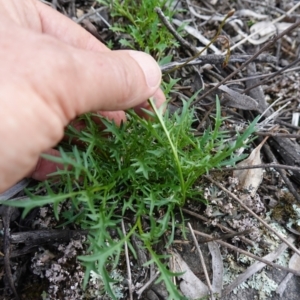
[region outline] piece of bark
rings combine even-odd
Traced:
[[[233,90],[225,85],[222,85],[217,88],[225,93],[226,105],[231,107],[238,108],[244,110],[258,110],[258,108],[257,101],[252,98],[249,96],[245,95]]]
[[[72,239],[78,239],[82,235],[87,235],[89,231],[85,230],[37,230],[35,231],[19,232],[11,234],[10,239],[11,244],[25,243],[23,244],[28,245],[34,246],[47,243],[61,242],[61,243],[70,241]]]
[[[40,245],[52,243],[56,242],[65,243],[69,242],[72,239],[78,239],[80,236],[88,234],[88,231],[80,230],[35,230],[37,231],[32,231],[12,233],[9,238],[10,245],[15,244],[26,244],[20,249],[15,249],[10,252],[10,258],[15,258],[27,254],[36,250]],[[2,259],[0,256],[0,262]]]

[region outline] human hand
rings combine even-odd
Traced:
[[[64,127],[77,116],[88,111],[101,111],[105,115],[119,123],[125,116],[122,110],[133,107],[142,106],[149,97],[154,96],[158,106],[165,100],[163,93],[159,88],[161,77],[160,69],[154,60],[149,56],[143,53],[134,51],[111,51],[90,34],[69,19],[43,4],[35,0],[20,1],[16,0],[0,0],[0,55],[1,59],[0,78],[0,100],[1,104],[0,117],[1,122],[0,131],[1,146],[0,151],[0,193],[22,178],[28,175],[40,180],[44,179],[48,173],[55,171],[56,167],[53,163],[40,159],[40,154],[44,152],[58,155],[56,151],[50,148],[54,146],[62,139],[64,132]]]

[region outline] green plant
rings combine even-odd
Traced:
[[[170,115],[168,110],[163,114],[164,108],[157,109],[151,99],[150,102],[154,112],[147,112],[152,120],[141,119],[134,111],[128,111],[128,121],[119,127],[113,123],[97,115],[86,115],[82,117],[86,123],[86,129],[79,132],[70,127],[67,134],[79,140],[86,146],[81,149],[76,146],[69,146],[69,151],[61,149],[61,158],[49,157],[53,161],[62,163],[67,167],[55,173],[60,176],[60,181],[54,180],[51,185],[46,182],[47,195],[43,196],[35,196],[29,193],[30,200],[9,202],[9,205],[24,207],[24,215],[33,208],[52,203],[57,218],[59,217],[58,204],[65,200],[69,201],[71,208],[63,216],[66,223],[76,222],[83,228],[89,230],[87,255],[79,257],[86,267],[85,285],[92,271],[100,275],[107,292],[115,299],[109,274],[118,264],[126,241],[133,256],[137,257],[130,238],[134,235],[141,241],[151,257],[150,263],[154,263],[160,272],[159,281],[163,280],[168,290],[171,299],[182,299],[171,279],[173,275],[165,265],[166,256],[156,252],[156,245],[168,231],[167,246],[172,243],[176,226],[175,211],[180,210],[187,200],[203,201],[202,192],[196,183],[200,176],[211,169],[233,164],[244,157],[234,155],[235,150],[245,145],[245,141],[254,130],[255,122],[250,125],[247,130],[232,143],[227,143],[228,134],[221,130],[222,120],[218,98],[214,127],[205,131],[202,137],[196,137],[193,132],[194,110],[188,108],[193,98],[188,102],[184,102],[181,111]],[[132,220],[125,236],[120,229],[120,223],[124,218]],[[92,120],[99,117],[107,128],[101,132],[98,125]],[[116,236],[112,238],[110,231],[116,231]]]
[[[125,1],[117,0],[112,1],[108,0],[97,0],[101,3],[110,7],[110,14],[116,21],[110,29],[118,33],[125,33],[129,34],[131,38],[121,38],[119,42],[124,46],[129,48],[141,50],[152,54],[157,60],[160,60],[161,56],[165,53],[166,49],[174,46],[178,46],[178,44],[174,38],[165,27],[160,25],[160,21],[154,9],[156,7],[164,7],[165,14],[169,17],[173,14],[170,8],[171,0],[146,0],[142,1],[124,0]]]

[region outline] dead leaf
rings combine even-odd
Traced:
[[[248,41],[254,45],[258,45],[263,43],[270,39],[275,33],[279,34],[289,27],[292,23],[283,22],[277,23],[269,21],[260,21],[262,22],[258,22],[251,26],[250,31],[252,37],[248,38]]]
[[[241,109],[246,110],[258,110],[258,103],[254,99],[249,96],[240,93],[235,91],[224,85],[222,85],[217,88],[219,89],[227,94],[225,98],[229,101],[226,101],[226,105],[232,107]]]
[[[276,291],[276,293],[280,295],[281,298],[284,292],[287,286],[288,281],[292,278],[294,274],[290,273],[289,272],[277,288]],[[291,258],[289,262],[289,268],[299,271],[300,271],[300,257],[298,254],[294,253]]]
[[[270,21],[260,21],[262,22],[258,22],[251,26],[250,31],[251,34],[257,33],[255,35],[248,39],[249,42],[255,45],[258,45],[263,43],[270,39],[276,32],[276,26]]]
[[[193,273],[189,267],[178,253],[173,252],[172,254],[172,258],[174,262],[172,271],[175,272],[179,273],[184,272],[184,274],[178,276],[181,280],[180,285],[180,289],[184,296],[188,298],[189,299],[198,299],[207,296],[209,292],[208,287]]]
[[[29,184],[30,180],[26,179],[23,179],[7,190],[5,192],[1,193],[0,194],[0,199],[1,201],[5,201],[13,197],[21,191],[25,189],[28,184]]]
[[[223,287],[223,275],[224,271],[223,264],[222,256],[218,244],[215,242],[209,242],[208,245],[209,250],[212,257],[212,266],[213,272],[212,289],[214,294],[218,294],[218,297],[220,300]]]
[[[80,9],[76,9],[76,17],[79,18],[84,15],[84,11]]]
[[[239,179],[239,185],[244,189],[250,190],[250,194],[253,198],[255,194],[262,181],[263,177],[263,169],[261,168],[254,168],[256,169],[251,169],[237,170],[233,171],[233,177],[235,177]],[[250,166],[258,165],[261,164],[260,151],[263,145],[267,139],[269,137],[267,137],[252,151],[248,158],[241,162],[237,164],[237,167]]]

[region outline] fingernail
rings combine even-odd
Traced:
[[[143,71],[144,73],[147,84],[150,88],[155,87],[156,87],[160,84],[161,78],[161,71],[156,61],[149,55],[143,52],[135,51],[130,51],[129,53],[132,58],[137,62]]]

